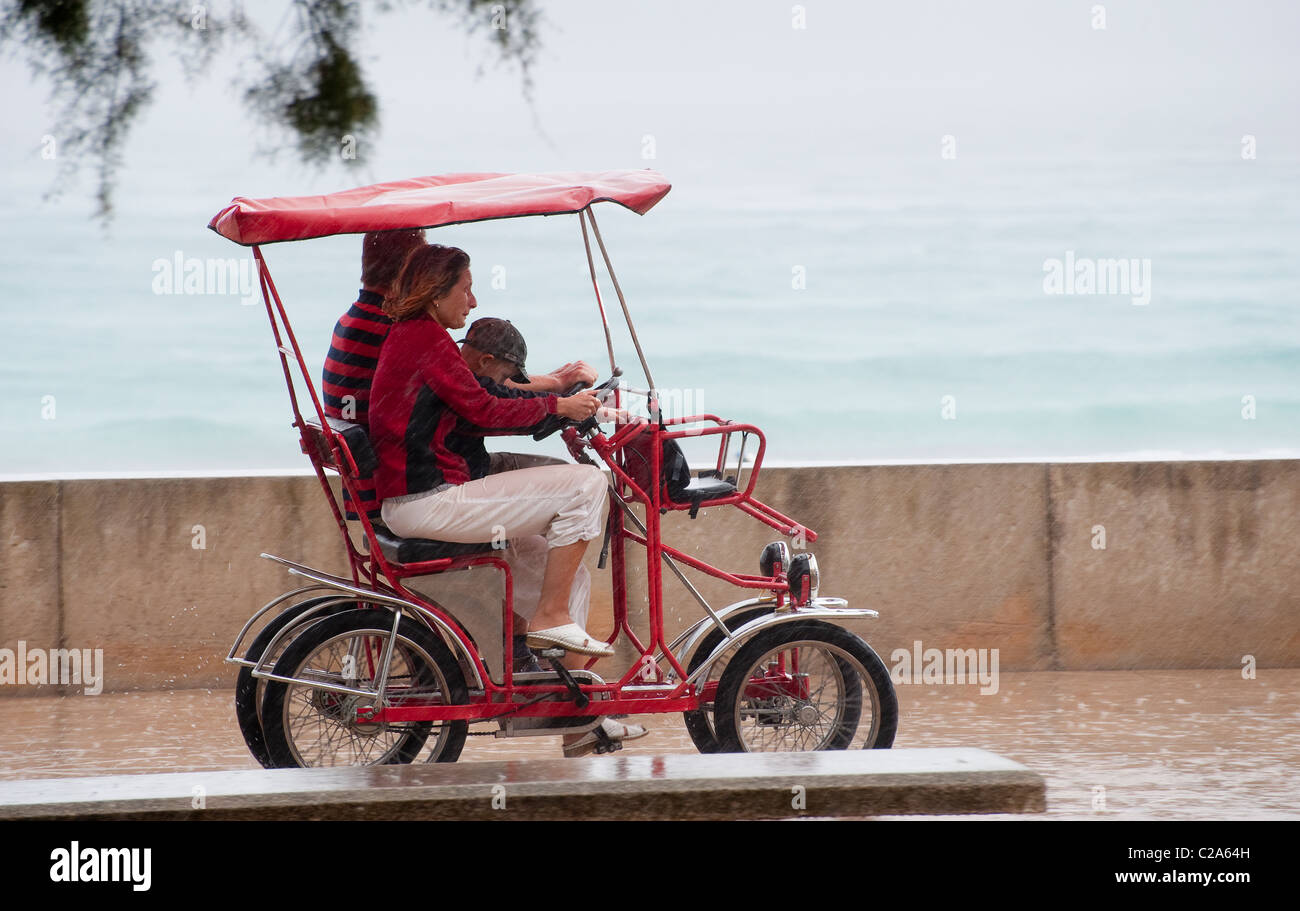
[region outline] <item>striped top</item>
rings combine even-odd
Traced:
[[[393,323],[382,311],[383,296],[362,288],[357,300],[337,322],[324,366],[322,388],[326,415],[369,427],[369,409],[371,386],[383,343]],[[358,493],[372,522],[380,520],[380,507],[372,477],[364,477],[357,480]],[[345,491],[345,505],[348,520],[358,518],[350,505],[350,498]]]

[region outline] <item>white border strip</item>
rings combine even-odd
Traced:
[[[1247,454],[1237,454],[1218,451],[1201,454],[1191,454],[1180,452],[1142,451],[1127,453],[1106,453],[1084,456],[1050,456],[1003,458],[902,459],[854,460],[765,460],[764,468],[814,468],[837,467],[1014,464],[1065,464],[1069,463],[1251,461],[1300,460],[1300,450],[1279,449]],[[258,469],[217,469],[61,472],[0,474],[0,483],[37,481],[179,479],[260,477],[315,477],[311,469],[262,468]]]

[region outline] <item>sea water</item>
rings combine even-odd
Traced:
[[[597,207],[598,220],[656,385],[672,410],[700,411],[759,425],[767,435],[769,463],[1295,456],[1300,445],[1300,161],[1189,154],[1113,160],[827,158],[798,174],[765,165],[722,171],[703,161],[677,171],[673,193],[643,218],[607,203]],[[0,470],[4,475],[302,469],[281,369],[246,251],[205,229],[206,221],[242,186],[211,181],[126,204],[108,234],[86,219],[83,205],[43,204],[28,181],[0,205],[5,356],[1,361]],[[525,332],[535,373],[581,357],[606,374],[610,363],[575,216],[451,226],[430,232],[429,240],[460,245],[471,253],[479,314],[509,317]],[[348,236],[264,248],[315,382],[334,322],[356,296],[360,238]],[[617,361],[634,385],[646,384],[613,287],[601,272]],[[184,281],[191,260],[202,264],[202,280]]]

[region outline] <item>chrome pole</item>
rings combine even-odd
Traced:
[[[585,215],[590,209],[579,211],[579,217],[587,260],[592,283],[601,317],[606,340],[610,363],[611,375],[617,369],[613,350],[611,334],[606,312],[601,298],[587,231]]]
[[[607,271],[614,286],[624,314],[626,322],[648,383],[653,392],[656,388],[634,327],[630,313],[613,268],[593,213],[588,206],[587,215],[601,251]]]

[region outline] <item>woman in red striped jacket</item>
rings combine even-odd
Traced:
[[[570,396],[496,397],[484,389],[466,364],[449,331],[462,328],[475,304],[468,254],[454,247],[426,246],[412,252],[383,306],[394,323],[383,343],[371,390],[369,413],[370,437],[380,463],[374,475],[385,524],[398,535],[461,542],[487,542],[499,536],[545,535],[548,547],[541,597],[528,634],[529,645],[561,647],[579,654],[609,656],[613,649],[589,634],[569,617],[569,592],[589,541],[601,535],[607,487],[602,471],[592,466],[563,464],[490,474],[477,460],[468,460],[464,424],[494,432],[527,432],[553,414],[579,421],[595,414],[599,402],[587,391]]]

